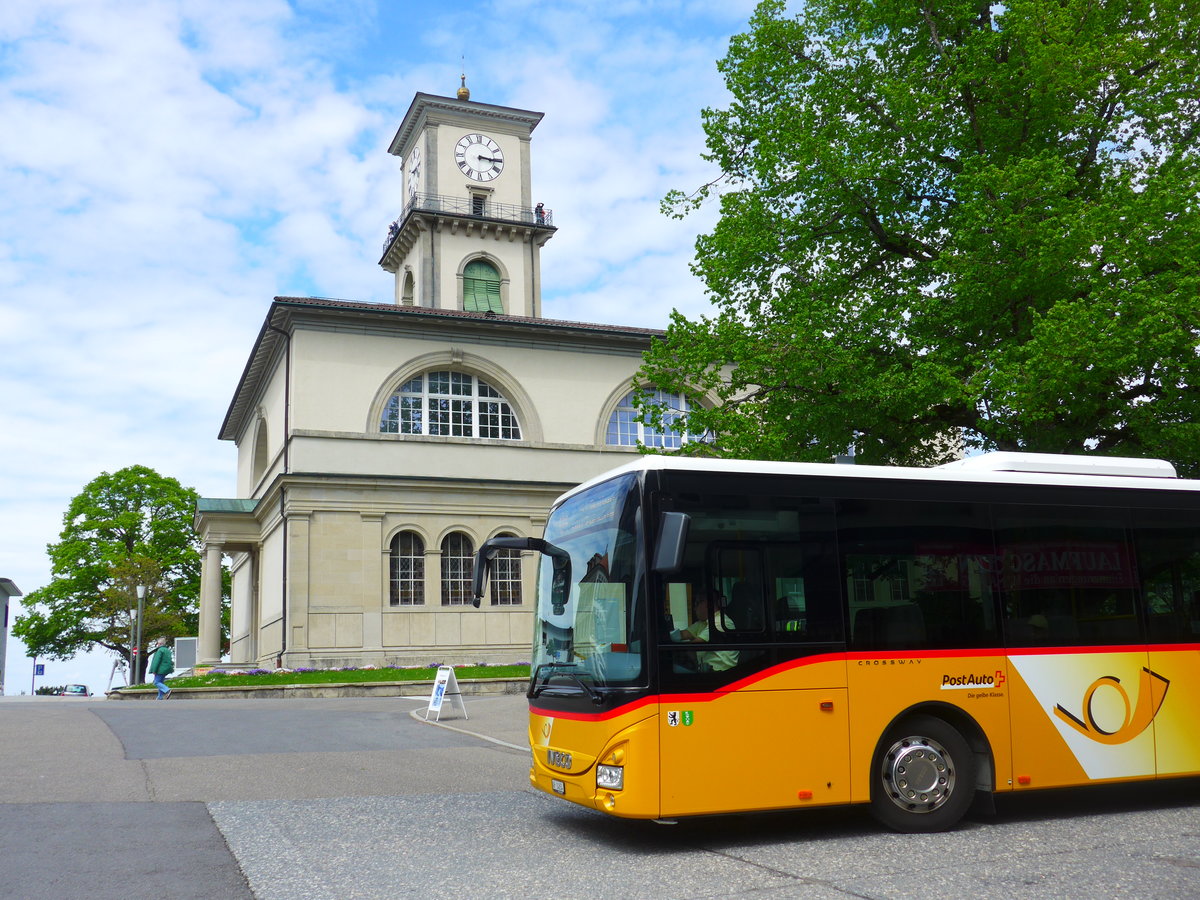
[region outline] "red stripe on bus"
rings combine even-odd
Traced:
[[[758,682],[790,670],[826,662],[901,659],[927,659],[1061,655],[1143,652],[1192,652],[1200,650],[1200,644],[1190,643],[1155,644],[1010,648],[990,648],[963,650],[885,651],[874,652],[852,651],[813,655],[783,662],[722,687],[708,692],[668,693],[645,696],[608,711],[595,713],[555,711],[529,704],[531,713],[553,718],[577,721],[599,722],[630,714],[646,706],[666,704],[673,705],[707,703],[740,691]]]

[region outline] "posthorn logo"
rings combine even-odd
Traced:
[[[1108,675],[1096,679],[1085,692],[1080,715],[1076,715],[1059,703],[1053,711],[1060,719],[1082,734],[1099,743],[1113,745],[1128,742],[1143,732],[1155,718],[1164,701],[1169,685],[1169,680],[1147,668],[1142,668],[1140,676],[1136,706],[1132,703],[1125,688],[1116,676]],[[1097,721],[1095,698],[1101,689],[1115,691],[1124,706],[1123,720],[1113,728],[1114,722],[1108,722],[1106,727]]]

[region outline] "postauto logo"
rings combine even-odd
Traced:
[[[1156,716],[1164,701],[1170,681],[1146,667],[1141,669],[1136,705],[1131,700],[1119,678],[1110,674],[1096,679],[1085,692],[1080,715],[1076,715],[1059,703],[1053,711],[1058,718],[1085,736],[1101,744],[1113,745],[1128,742],[1145,730]],[[1093,708],[1093,701],[1097,691],[1102,688],[1115,691],[1123,703],[1124,715],[1122,722],[1116,728],[1106,729],[1097,722],[1097,716]]]
[[[981,673],[970,673],[953,675],[948,673],[942,675],[941,690],[965,690],[985,688],[995,688],[1004,684],[1007,678],[1002,670],[996,670],[993,675]]]

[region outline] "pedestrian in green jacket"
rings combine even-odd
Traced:
[[[165,637],[160,637],[156,643],[156,647],[148,662],[147,670],[153,677],[153,682],[158,692],[157,699],[161,700],[170,697],[171,689],[166,686],[164,677],[174,670],[173,656]]]

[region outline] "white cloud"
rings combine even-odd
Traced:
[[[399,166],[385,150],[415,91],[453,94],[464,57],[474,99],[546,112],[533,142],[534,191],[555,213],[559,231],[542,254],[547,316],[661,328],[673,307],[696,314],[707,308],[700,285],[687,273],[695,234],[712,224],[703,215],[680,222],[661,216],[658,200],[671,188],[692,189],[713,175],[701,158],[700,108],[725,102],[715,63],[753,9],[751,0],[466,0],[462,3],[301,0],[244,4],[215,0],[44,0],[0,5],[0,116],[8,135],[0,145],[0,328],[5,338],[0,378],[0,573],[30,592],[50,579],[44,546],[57,538],[64,508],[92,477],[133,464],[147,464],[208,496],[233,496],[234,449],[215,438],[270,299],[276,294],[309,294],[360,300],[391,300],[391,277],[378,268],[381,240],[401,205]],[[94,660],[51,665],[48,681],[104,684],[80,672]],[[10,647],[9,689],[20,688],[21,650]]]

